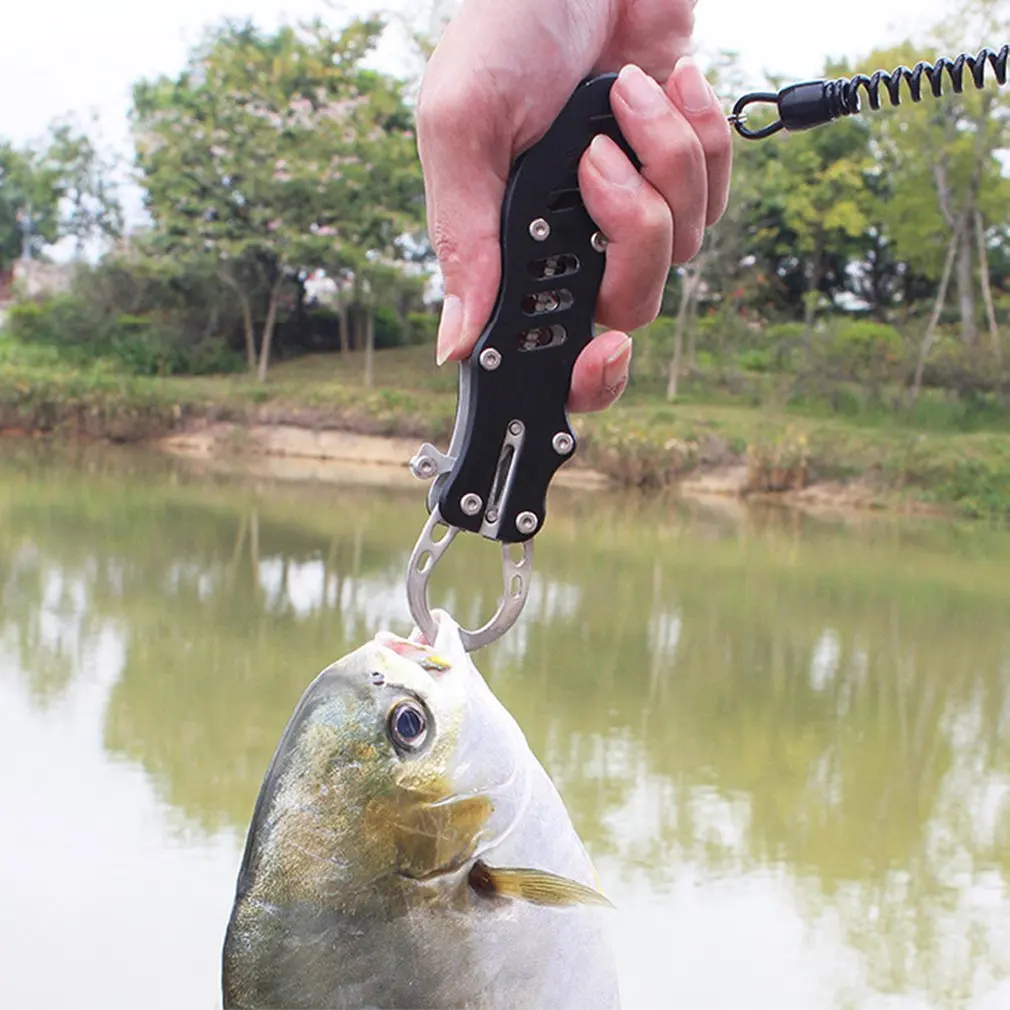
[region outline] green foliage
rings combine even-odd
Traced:
[[[431,313],[410,312],[407,316],[407,323],[411,343],[423,344],[434,347],[439,321],[439,316]]]
[[[934,344],[924,370],[924,384],[936,388],[950,390],[966,401],[977,401],[987,394],[996,393],[1003,394],[1010,390],[1010,374],[1004,362],[1009,360],[1010,348],[995,348],[988,342],[968,347],[952,333],[948,331],[941,334]]]
[[[113,165],[102,156],[95,143],[80,126],[67,119],[53,124],[44,144],[19,150],[0,140],[0,273],[24,252],[36,259],[48,245],[64,237],[74,237],[79,248],[91,237],[115,237],[122,229],[121,210],[112,177]]]
[[[237,260],[250,252],[265,252],[285,266],[339,263],[342,251],[353,260],[368,250],[390,250],[399,236],[415,222],[419,180],[410,119],[396,82],[359,66],[376,43],[382,23],[357,21],[335,35],[318,22],[300,31],[286,27],[269,36],[248,25],[225,24],[192,54],[188,68],[175,80],[164,78],[135,87],[133,116],[139,164],[148,190],[148,208],[172,245],[213,249],[222,259]]]
[[[8,144],[0,143],[0,270],[6,269],[22,252],[23,242],[27,241],[27,250],[37,255],[45,245],[55,241],[59,235],[59,220],[58,216],[59,194],[52,173],[46,169],[42,155],[31,151],[18,151]]]
[[[861,320],[839,320],[827,329],[822,345],[824,363],[829,373],[837,377],[872,386],[899,376],[904,366],[905,348],[901,335],[890,325]]]
[[[592,433],[583,437],[586,456],[594,465],[624,485],[642,488],[658,488],[668,486],[694,469],[698,462],[698,443],[690,437],[678,438],[654,427],[627,419],[601,423],[593,428]]]
[[[419,230],[423,188],[410,115],[398,81],[361,66],[379,38],[381,20],[356,20],[336,34],[317,21],[300,28],[283,27],[274,34],[261,33],[251,24],[225,24],[192,53],[187,67],[181,75],[136,85],[133,116],[138,161],[163,250],[210,254],[242,302],[250,307],[250,288],[261,287],[268,294],[258,352],[260,379],[265,378],[277,310],[284,286],[295,277],[323,267],[333,276],[349,275],[353,303],[373,309],[381,303],[404,236]],[[249,361],[257,354],[252,332],[246,334]],[[385,320],[385,339],[395,340]]]
[[[136,378],[118,373],[100,361],[69,369],[54,347],[19,348],[16,354],[0,352],[0,429],[11,428],[44,433],[66,433],[126,442],[140,440],[167,432],[182,420],[185,414],[168,389],[153,384],[153,380]]]
[[[801,343],[806,333],[806,328],[804,324],[796,322],[774,324],[764,327],[758,331],[760,340],[765,347],[778,348],[782,347],[793,348]]]
[[[403,345],[405,333],[404,327],[399,316],[394,309],[387,307],[379,307],[374,312],[374,337],[376,349]]]
[[[810,462],[810,453],[806,436],[790,427],[770,439],[757,439],[749,445],[747,451],[747,490],[760,492],[798,490],[806,486]]]
[[[673,350],[675,320],[668,316],[661,315],[655,321],[635,332],[631,368],[631,384],[633,389],[640,388],[658,391],[666,376]]]
[[[761,372],[772,372],[776,365],[776,358],[773,351],[763,348],[751,348],[740,353],[737,360],[740,368],[746,371]]]
[[[1010,458],[999,461],[988,459],[962,459],[952,461],[931,487],[928,495],[935,500],[956,503],[964,514],[975,518],[1004,519],[1010,517]]]
[[[35,302],[16,304],[10,311],[7,327],[12,339],[30,347],[45,347],[67,364],[81,366],[97,360],[106,360],[125,372],[136,375],[200,374],[239,370],[242,366],[241,358],[220,339],[187,340],[186,335],[169,321],[158,317],[104,313],[95,302],[76,294],[66,294]]]

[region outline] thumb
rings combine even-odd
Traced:
[[[434,64],[418,103],[418,149],[424,176],[429,235],[442,272],[445,293],[437,340],[436,363],[465,358],[471,351],[492,312],[501,274],[500,218],[512,148],[508,117],[495,108],[497,96],[472,89],[463,93],[457,83],[473,83],[466,75],[457,75]]]

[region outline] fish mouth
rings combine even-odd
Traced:
[[[447,612],[436,608],[432,613],[438,627],[435,643],[430,642],[421,630],[415,627],[407,638],[385,631],[380,631],[374,637],[375,643],[401,657],[414,662],[438,679],[454,669],[465,669],[467,655],[461,639],[459,626]]]

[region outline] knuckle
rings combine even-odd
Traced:
[[[720,221],[728,208],[728,193],[718,192],[710,196],[707,210],[705,223],[707,227],[712,227]]]
[[[508,99],[495,75],[489,72],[474,81],[469,76],[438,73],[425,78],[418,94],[415,113],[419,137],[432,144],[438,144],[452,151],[458,151],[503,128],[505,122],[511,129],[512,121]]]
[[[443,269],[451,269],[460,263],[462,258],[462,244],[458,232],[442,218],[435,220],[431,225],[429,237],[434,252]]]
[[[656,237],[657,242],[664,238],[669,246],[673,231],[673,220],[670,208],[664,199],[657,194],[650,194],[650,199],[642,201],[640,227],[645,232]]]
[[[673,223],[670,209],[663,197],[649,185],[638,190],[633,200],[629,201],[622,215],[621,226],[615,229],[615,235],[626,235],[631,241],[640,242],[657,243],[672,234]]]
[[[416,113],[418,131],[421,136],[426,137],[452,136],[458,128],[466,123],[467,115],[467,96],[458,89],[434,84],[426,88],[422,87],[418,99]]]
[[[643,174],[659,188],[664,190],[673,185],[683,186],[683,180],[703,177],[707,168],[707,154],[701,138],[686,121],[678,120],[666,131],[662,140],[657,139],[656,147],[650,158],[643,158]]]
[[[701,139],[693,129],[680,134],[676,143],[671,145],[669,156],[669,162],[670,170],[674,170],[681,174],[688,173],[693,177],[703,175],[706,169],[707,160],[706,151]]]
[[[615,403],[621,397],[627,386],[629,379],[628,373],[625,373],[614,382],[603,385],[599,401],[599,409],[604,409]]]
[[[662,300],[662,286],[657,290],[650,292],[647,297],[637,304],[633,311],[633,324],[629,329],[638,329],[651,323],[659,316]]]
[[[708,157],[731,158],[733,147],[733,135],[729,123],[723,115],[721,109],[717,109],[713,115],[713,119],[705,124],[701,137],[702,145]]]
[[[616,298],[611,301],[607,315],[607,325],[625,331],[633,331],[648,325],[658,317],[662,301],[662,284],[645,292],[625,292],[622,298]]]
[[[702,224],[692,220],[683,225],[675,224],[675,239],[672,263],[681,264],[690,261],[700,252],[705,236],[705,230]]]

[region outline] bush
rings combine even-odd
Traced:
[[[755,441],[747,447],[747,473],[746,491],[763,492],[777,492],[802,489],[806,486],[809,474],[810,456],[806,436],[789,428],[784,433],[769,442]]]
[[[395,310],[387,307],[378,307],[374,313],[374,333],[375,349],[401,346],[404,342],[404,328],[399,316]]]
[[[57,349],[64,358],[76,364],[105,354],[110,346],[113,328],[111,319],[94,305],[71,294],[60,294],[39,301],[17,303],[11,308],[8,318],[8,329],[12,338],[27,345],[48,346]]]
[[[716,360],[726,360],[738,352],[755,347],[755,337],[760,331],[751,323],[734,311],[725,309],[697,319],[696,343],[699,350],[704,349]]]
[[[792,322],[769,325],[759,332],[760,346],[771,354],[775,371],[793,371],[798,364],[806,333],[806,326],[801,323]]]
[[[840,321],[831,325],[819,342],[826,371],[833,378],[854,381],[875,387],[899,377],[904,372],[905,358],[905,346],[901,336],[895,328],[889,325],[863,320],[851,321]]]
[[[806,333],[806,326],[799,322],[789,322],[769,325],[759,331],[764,346],[772,348],[785,347],[794,348],[800,346]]]
[[[434,345],[438,328],[439,316],[433,313],[414,312],[407,315],[407,328],[409,332],[409,344],[429,344]]]
[[[956,392],[961,398],[970,399],[986,393],[1002,392],[1007,384],[1008,373],[1005,361],[1010,361],[1010,348],[1002,350],[1001,356],[986,342],[971,346],[965,345],[958,337],[951,335],[942,335],[933,346],[924,368],[922,384]]]
[[[755,348],[741,352],[738,358],[738,364],[742,370],[756,372],[769,372],[777,370],[776,358],[774,352],[768,349]]]
[[[244,367],[242,357],[218,336],[193,336],[168,319],[155,314],[146,315],[110,314],[86,299],[74,294],[62,294],[36,302],[19,303],[11,308],[7,327],[12,338],[27,347],[51,349],[65,363],[78,366],[102,359],[112,362],[122,371],[136,375],[203,374],[211,372],[236,371]]]
[[[656,320],[635,332],[631,368],[631,383],[643,383],[647,385],[660,384],[664,387],[673,351],[676,320],[666,316],[659,316]],[[656,392],[660,390],[660,385],[656,385]]]

